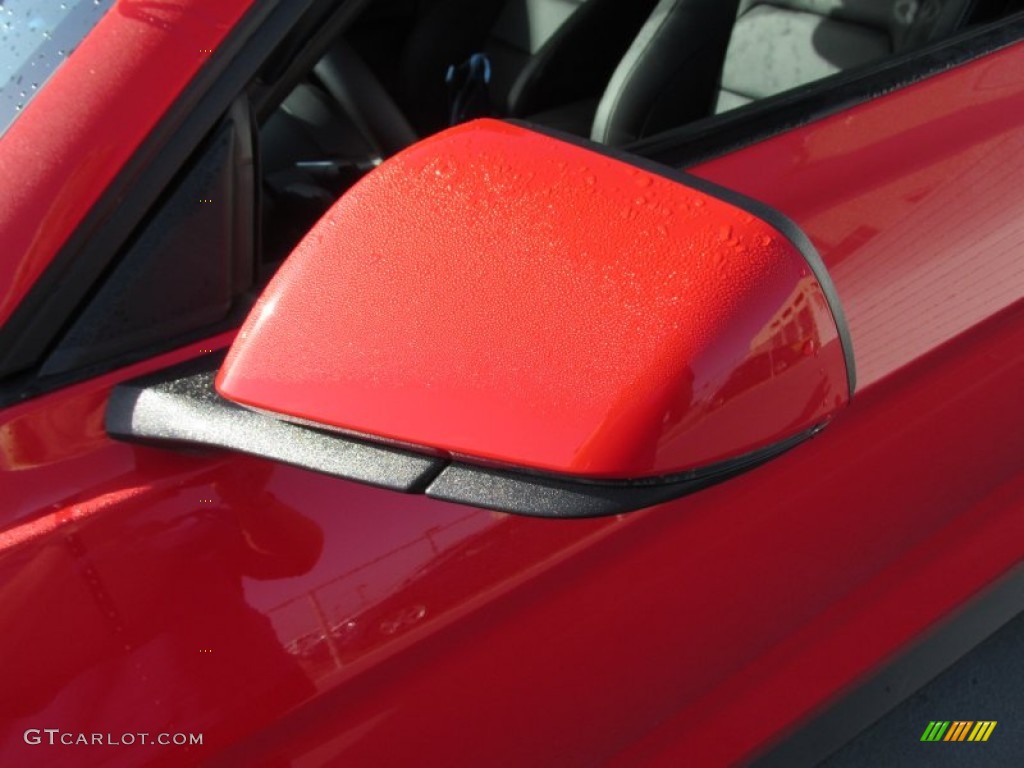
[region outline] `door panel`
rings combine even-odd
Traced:
[[[222,764],[257,764],[269,753],[314,763],[342,756],[348,764],[399,765],[428,756],[439,764],[590,764],[623,751],[622,765],[682,753],[707,765],[745,755],[868,671],[1019,560],[1023,538],[1021,466],[1024,430],[1001,435],[1008,403],[1024,386],[1024,312],[1015,308],[863,394],[823,435],[740,479],[651,510],[598,520],[558,521],[507,516],[361,486],[262,461],[223,454],[194,456],[99,440],[73,449],[94,473],[75,490],[60,483],[61,461],[6,470],[18,479],[13,508],[36,513],[4,531],[0,567],[3,619],[4,708],[0,755],[19,765],[45,754],[49,764],[77,764],[83,747],[27,746],[21,740],[25,728],[48,727],[78,732],[201,732],[207,754],[240,739]],[[153,759],[181,760],[180,747],[108,748],[114,765]],[[20,407],[18,416],[49,409],[65,392]]]

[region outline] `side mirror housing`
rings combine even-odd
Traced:
[[[216,380],[221,397],[284,419],[432,455],[458,465],[543,484],[649,486],[702,477],[715,480],[763,460],[818,430],[850,398],[853,366],[841,316],[828,276],[806,238],[784,217],[729,192],[659,166],[509,123],[481,119],[413,145],[369,174],[335,204],[287,259],[250,314]]]

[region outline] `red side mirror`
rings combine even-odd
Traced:
[[[519,469],[571,478],[645,482],[722,467],[782,446],[820,427],[849,397],[852,382],[827,277],[806,239],[786,220],[736,196],[660,167],[612,157],[597,146],[566,141],[513,124],[484,120],[462,125],[412,146],[374,170],[338,201],[291,254],[254,308],[216,379],[222,397],[289,419],[401,445],[464,463]]]

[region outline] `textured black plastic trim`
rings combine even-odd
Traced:
[[[118,386],[113,391],[107,406],[105,426],[110,436],[135,442],[224,448],[277,461],[330,475],[402,492],[421,492],[444,466],[444,460],[388,447],[383,447],[288,423],[242,407],[221,398],[213,388],[214,377],[224,355],[217,353]]]
[[[575,518],[618,514],[647,507],[700,490],[766,462],[816,433],[821,425],[782,442],[738,458],[693,471],[662,477],[627,480],[599,481],[470,465],[278,419],[270,414],[245,408],[223,399],[214,391],[214,378],[225,355],[222,351],[116,386],[108,403],[105,423],[108,434],[119,439],[173,448],[204,447],[226,449],[274,460],[337,477],[404,492],[425,493],[432,498],[506,512],[542,517]]]
[[[1017,566],[972,600],[961,610],[935,627],[921,640],[868,679],[853,688],[832,705],[814,714],[796,729],[765,749],[751,764],[756,768],[793,768],[816,765],[885,715],[995,633],[1024,610],[1024,566]],[[918,732],[907,733],[908,741],[918,740]],[[937,702],[936,707],[946,706],[946,702]],[[960,716],[957,710],[949,719]],[[971,711],[963,717],[975,717]]]
[[[126,247],[123,254],[39,368],[39,379],[60,375],[130,356],[139,348],[157,352],[170,347],[177,340],[203,338],[229,315],[234,301],[250,288],[255,260],[256,218],[256,189],[253,172],[252,122],[246,97],[238,98],[221,124],[201,146],[157,206],[155,212]]]
[[[819,253],[810,240],[795,222],[774,208],[756,199],[648,158],[615,147],[611,147],[544,126],[518,120],[509,120],[513,123],[550,137],[594,152],[663,177],[716,198],[747,212],[771,225],[801,253],[818,282],[826,299],[836,327],[844,356],[850,398],[854,394],[856,387],[856,374],[854,353],[848,323],[832,279]]]
[[[562,518],[584,518],[619,514],[651,506],[693,493],[763,464],[807,439],[821,429],[820,425],[808,431],[759,451],[731,460],[681,474],[630,481],[595,481],[490,468],[453,462],[427,487],[426,494],[432,498],[523,515]]]

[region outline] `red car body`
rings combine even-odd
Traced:
[[[233,332],[223,333],[0,408],[0,757],[9,765],[170,765],[201,761],[227,765],[722,765],[754,760],[799,735],[1013,577],[1024,553],[1024,222],[1024,43],[1013,39],[881,95],[831,106],[828,113],[688,166],[691,173],[771,205],[791,218],[813,241],[833,278],[849,322],[859,380],[850,403],[821,434],[758,468],[692,495],[626,515],[578,521],[517,517],[369,487],[252,457],[167,450],[112,440],[102,418],[114,385],[231,344]],[[172,105],[213,67],[225,36],[257,28],[268,7],[244,0],[158,4],[123,0],[107,14],[0,139],[0,321],[7,320],[113,184],[129,195],[132,169],[151,138],[174,132]],[[157,743],[180,734],[201,734],[201,743]],[[978,621],[975,643],[995,627]]]

